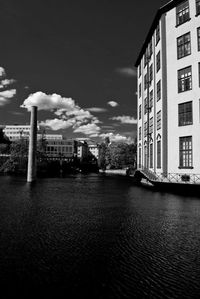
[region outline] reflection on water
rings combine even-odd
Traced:
[[[25,180],[20,178],[0,177],[0,274],[2,289],[6,292],[7,297],[19,295],[23,298],[35,297],[42,293],[44,298],[107,298],[199,298],[200,290],[200,199],[184,197],[155,192],[134,186],[130,179],[118,177],[106,177],[94,174],[86,176],[80,175],[59,179],[45,179],[39,180],[33,185],[26,184]]]

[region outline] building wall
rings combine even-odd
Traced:
[[[200,96],[198,63],[200,62],[200,53],[197,48],[197,29],[200,25],[200,16],[196,16],[196,8],[194,0],[189,0],[190,10],[190,20],[177,27],[176,24],[176,8],[173,9],[166,14],[166,27],[167,49],[167,71],[168,93],[168,109],[167,111],[169,120],[168,123],[168,171],[171,173],[200,173],[200,157],[199,153],[200,147],[200,129],[199,100]],[[184,136],[192,136],[193,156],[193,169],[179,169],[179,138]],[[192,101],[193,109],[193,124],[185,126],[178,126],[178,104],[182,103]],[[178,78],[177,71],[188,66],[192,66],[192,90],[190,90],[178,93]],[[190,32],[191,38],[191,54],[178,60],[177,58],[177,37],[187,33]]]
[[[199,71],[200,53],[197,48],[197,28],[200,27],[200,15],[196,16],[196,4],[195,0],[189,0],[190,12],[190,20],[176,27],[176,7],[162,14],[159,21],[160,29],[160,40],[156,45],[156,28],[152,34],[153,54],[149,62],[149,67],[153,62],[153,80],[149,87],[149,94],[153,89],[153,108],[149,114],[150,120],[153,116],[153,131],[150,138],[150,144],[153,144],[153,167],[148,167],[152,170],[158,173],[200,173],[200,157],[199,153],[200,145],[200,104]],[[145,146],[147,143],[147,137],[144,136],[144,125],[147,120],[147,114],[144,113],[145,99],[147,96],[147,90],[144,89],[144,78],[147,73],[147,66],[144,67],[145,53],[141,60],[141,76],[139,76],[139,70],[140,66],[138,66],[138,151],[137,160],[138,166],[145,167]],[[179,169],[179,137],[192,136],[193,156],[193,168],[183,169]],[[178,104],[192,101],[193,109],[193,125],[178,126]],[[178,70],[182,69],[192,65],[192,89],[178,94]],[[188,32],[191,34],[191,54],[178,60],[177,58],[177,38]],[[161,140],[161,168],[157,168],[157,141]],[[161,99],[157,102],[157,82],[161,79]],[[156,70],[156,56],[160,50],[160,59],[161,67],[159,71]],[[161,110],[161,129],[157,130],[157,113]],[[141,119],[139,119],[139,107],[141,104]],[[139,129],[141,126],[141,141],[139,137]],[[139,91],[141,83],[141,97]],[[140,163],[140,150],[141,152],[141,166]]]

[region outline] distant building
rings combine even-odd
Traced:
[[[97,144],[93,142],[89,141],[87,142],[88,144],[88,149],[89,153],[91,153],[98,161],[99,155],[99,148],[98,144]]]
[[[88,156],[88,146],[87,142],[83,141],[77,141],[77,158],[81,161],[85,158],[89,157]]]
[[[55,159],[61,159],[61,158],[65,160],[73,160],[74,157],[76,152],[76,141],[72,139],[58,140],[59,139],[52,140],[54,139],[46,139],[46,148],[45,152],[46,152],[48,158]]]
[[[12,141],[15,141],[21,139],[19,138],[23,138],[28,139],[30,135],[30,125],[7,125],[3,126],[3,131],[6,136]],[[43,137],[46,139],[51,140],[62,140],[63,138],[64,137],[60,134],[48,134],[44,133],[43,135],[41,132],[41,128],[38,124],[37,130],[38,129],[37,139],[39,139]]]
[[[138,142],[138,169],[147,168],[157,173],[166,175],[170,173],[187,174],[195,173],[200,174],[200,63],[200,0],[190,0],[186,1],[174,0],[159,9],[155,17],[136,62],[138,87],[138,132],[137,136]]]
[[[21,138],[27,138],[28,140],[30,133],[30,125],[5,125],[4,129],[3,130],[4,134],[12,141],[19,140]],[[39,127],[38,125],[38,129],[39,131]]]

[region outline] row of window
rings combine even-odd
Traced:
[[[190,33],[187,33],[177,38],[177,55],[178,59],[179,59],[191,54],[191,42]],[[189,1],[187,0],[182,3],[176,7],[176,22],[177,26],[178,26],[184,23],[190,19],[189,5]],[[152,39],[151,39],[148,47],[144,55],[144,68],[147,64],[149,58],[150,59],[153,52],[152,45]],[[160,24],[158,24],[155,31],[156,41],[156,45],[157,45],[160,39]],[[196,0],[196,15],[200,15],[200,0]],[[197,31],[197,35],[198,51],[200,51],[200,28],[198,28]],[[141,63],[139,66],[139,78],[141,75]]]
[[[181,93],[192,89],[192,66],[189,66],[182,69],[178,70],[178,93]],[[158,102],[161,98],[161,80],[159,80],[156,85],[156,92],[157,100]],[[153,106],[153,91],[150,91],[150,99],[149,108],[151,112],[151,110]],[[147,99],[144,100],[145,104],[144,114],[148,113],[147,112]],[[199,80],[199,87],[200,85],[200,63],[198,64]],[[139,97],[141,97],[141,84],[139,84]],[[139,114],[139,119],[141,118],[141,114]],[[146,89],[146,86],[145,87]]]
[[[179,138],[179,168],[191,168],[193,167],[192,152],[192,136],[185,136]],[[158,169],[161,168],[161,140],[158,140],[157,143],[157,167]],[[149,152],[150,162],[149,164],[150,168],[153,168],[153,143],[151,143],[150,145]],[[144,151],[144,166],[147,167],[147,147],[145,144]],[[141,167],[141,147],[139,147],[139,167]]]

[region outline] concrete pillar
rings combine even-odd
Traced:
[[[37,107],[32,105],[31,110],[30,131],[29,144],[28,162],[27,181],[28,182],[33,182],[36,178],[36,159],[37,141]]]

